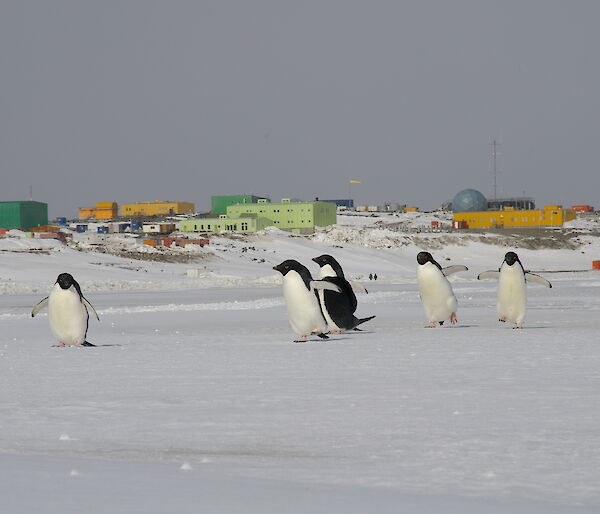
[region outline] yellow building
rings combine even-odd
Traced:
[[[112,219],[117,217],[118,213],[118,207],[117,203],[113,202],[100,202],[95,205],[95,207],[83,208],[79,208],[79,218],[82,219],[88,218],[105,219]]]
[[[188,202],[176,202],[155,201],[151,202],[140,202],[132,204],[123,204],[121,207],[121,216],[141,216],[145,215],[149,216],[156,215],[181,214],[189,214],[195,212],[195,204]]]
[[[564,209],[560,205],[546,206],[542,209],[528,210],[516,210],[510,206],[502,210],[496,211],[458,212],[453,214],[453,220],[458,226],[466,224],[466,228],[517,228],[554,227],[564,225],[562,223],[575,219],[577,214],[571,209]]]

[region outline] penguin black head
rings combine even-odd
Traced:
[[[435,260],[429,252],[419,252],[417,256],[417,261],[419,265],[423,265],[429,262],[433,264],[441,270],[441,266]]]
[[[62,273],[57,277],[56,283],[64,290],[68,290],[73,285],[78,294],[81,299],[83,297],[80,286],[71,274],[67,273]]]
[[[292,259],[289,259],[284,261],[278,265],[273,267],[273,269],[279,271],[284,276],[291,271],[295,271],[302,275],[303,272],[308,271],[306,267],[301,264],[297,261]]]
[[[326,265],[330,265],[335,272],[337,276],[344,278],[344,274],[342,269],[340,265],[336,259],[330,255],[324,254],[319,256],[312,259],[315,262],[321,267]]]
[[[510,251],[505,254],[505,256],[504,260],[507,264],[507,265],[511,266],[517,262],[520,262],[519,258],[515,252]]]
[[[76,284],[76,282],[72,275],[68,273],[61,273],[57,278],[56,283],[58,283],[61,288],[65,290],[69,289],[72,285]]]

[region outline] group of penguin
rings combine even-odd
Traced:
[[[290,325],[298,337],[294,342],[306,342],[308,337],[313,334],[326,340],[329,334],[337,334],[351,330],[360,331],[358,326],[376,317],[357,318],[355,314],[357,306],[355,291],[365,293],[369,292],[359,283],[345,278],[342,268],[333,256],[325,254],[311,259],[320,266],[319,276],[315,280],[304,265],[293,259],[286,260],[272,268],[283,275],[283,293]],[[86,340],[90,310],[99,318],[93,306],[83,295],[79,283],[68,273],[60,273],[49,295],[34,306],[31,315],[35,316],[43,307],[48,307],[50,329],[58,342],[55,346],[96,346]],[[421,301],[428,323],[425,327],[432,328],[449,320],[452,325],[457,322],[456,314],[458,303],[447,277],[454,273],[469,270],[465,265],[454,265],[442,268],[429,252],[419,252],[417,256],[417,279]],[[497,305],[499,321],[515,323],[515,328],[522,328],[526,310],[526,282],[535,282],[551,288],[550,282],[540,276],[525,270],[516,253],[509,250],[498,270],[486,271],[478,275],[478,279],[498,278]]]

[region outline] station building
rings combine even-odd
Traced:
[[[46,203],[34,201],[5,201],[0,203],[0,229],[15,229],[28,230],[35,227],[48,225],[48,206]]]
[[[453,212],[453,225],[457,228],[515,228],[560,227],[566,222],[576,218],[576,214],[574,210],[570,209],[564,209],[559,205],[554,205],[550,206],[546,206],[541,209],[527,210],[518,210],[513,207],[507,207],[501,210]]]
[[[90,218],[101,219],[115,219],[118,215],[118,206],[116,202],[100,202],[96,203],[94,207],[79,207],[79,219],[86,219]]]
[[[187,202],[152,201],[154,202],[140,202],[129,204],[123,204],[121,207],[121,216],[126,217],[133,216],[173,215],[178,214],[191,214],[195,212],[195,203]]]

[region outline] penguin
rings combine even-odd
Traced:
[[[89,317],[88,308],[92,310],[99,321],[99,316],[93,307],[83,295],[79,284],[70,273],[62,273],[58,276],[49,296],[40,301],[32,310],[31,314],[33,318],[43,307],[48,306],[48,315],[51,331],[58,342],[55,346],[96,346],[86,340]]]
[[[356,330],[360,332],[359,325],[374,318],[375,316],[359,319],[354,316],[357,306],[357,300],[353,287],[368,294],[368,292],[362,285],[355,282],[346,280],[344,273],[340,265],[335,258],[330,255],[324,254],[311,260],[320,265],[319,279],[327,281],[336,285],[341,289],[340,293],[327,290],[318,290],[318,296],[322,312],[327,322],[329,333],[340,333],[345,330]]]
[[[329,339],[326,334],[327,324],[320,307],[316,293],[319,289],[327,289],[340,292],[340,288],[334,284],[325,281],[313,280],[311,273],[305,266],[295,260],[289,259],[272,268],[283,275],[283,293],[287,310],[289,322],[293,331],[300,337],[293,342],[306,342],[309,335],[316,334],[323,339]]]
[[[418,267],[417,268],[417,280],[419,287],[420,296],[425,313],[429,323],[425,328],[434,328],[437,321],[441,326],[446,319],[450,319],[451,324],[456,324],[457,320],[456,312],[458,304],[450,283],[446,277],[451,274],[462,271],[467,271],[468,267],[461,265],[456,265],[443,268],[435,260],[429,252],[419,252],[417,256]]]
[[[480,273],[477,278],[481,280],[491,278],[498,279],[497,304],[497,310],[500,322],[506,322],[507,321],[515,323],[515,329],[519,329],[523,328],[523,322],[525,318],[526,310],[527,293],[526,282],[535,282],[550,288],[552,287],[551,283],[544,278],[528,271],[525,271],[517,254],[512,251],[508,251],[505,255],[504,259],[499,269],[487,271]]]

